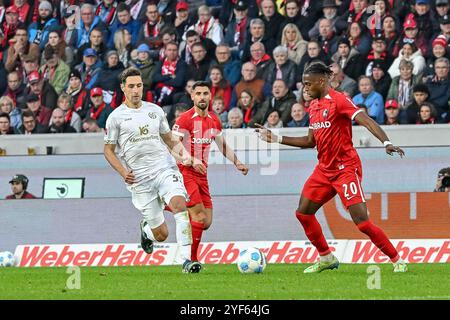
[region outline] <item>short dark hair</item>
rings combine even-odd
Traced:
[[[4,118],[3,117],[7,118],[9,122],[11,121],[10,116],[8,113],[4,112],[0,112],[0,118]]]
[[[304,74],[317,74],[324,75],[329,77],[333,75],[333,71],[327,66],[322,62],[314,62],[308,66],[304,72]]]
[[[211,89],[211,84],[209,82],[205,81],[196,81],[192,87],[192,90],[194,90],[198,87],[208,87],[208,89]]]
[[[36,118],[36,117],[34,113],[35,112],[33,112],[29,109],[25,109],[22,113],[21,118],[23,123],[25,117],[33,117],[34,121]]]
[[[194,30],[188,30],[186,33],[186,39],[194,36],[199,36],[199,34]]]
[[[118,6],[117,4],[117,12],[121,12],[126,11],[130,12],[130,8],[129,7],[126,3],[122,2],[119,2]]]
[[[134,76],[138,76],[142,77],[141,71],[138,69],[134,67],[132,67],[125,69],[120,75],[120,81],[121,83],[125,83],[128,77]]]

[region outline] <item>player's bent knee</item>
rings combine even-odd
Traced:
[[[178,213],[180,212],[187,211],[186,202],[185,198],[181,196],[176,196],[172,198],[169,203],[169,206],[174,213]]]

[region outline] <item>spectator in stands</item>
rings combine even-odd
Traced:
[[[331,26],[333,29],[338,18],[337,12],[338,6],[335,0],[324,0],[322,6],[323,19],[324,18],[330,20],[331,24]],[[317,20],[317,21],[312,29],[310,29],[308,33],[309,39],[313,39],[318,38],[320,32],[319,31],[320,27],[319,29],[320,20]]]
[[[255,99],[252,92],[249,90],[244,89],[241,93],[238,102],[236,106],[237,107],[241,110],[244,116],[244,122],[245,126],[248,126],[248,124],[252,118],[252,116],[253,118],[260,107],[260,105]]]
[[[292,106],[291,115],[292,119],[289,123],[288,121],[287,127],[309,127],[309,115],[306,111],[304,105],[300,103],[296,103]]]
[[[317,20],[313,18],[313,19],[302,15],[302,11],[306,14],[308,14],[309,8],[306,8],[306,4],[302,6],[306,9],[302,10],[300,7],[300,4],[295,0],[287,0],[285,3],[285,12],[286,14],[284,20],[280,26],[280,30],[283,30],[285,26],[289,23],[295,24],[301,33],[302,37],[307,40],[310,39],[308,35],[309,30],[313,27],[314,24]],[[310,1],[309,4],[313,4]]]
[[[188,64],[187,71],[187,78],[194,79],[198,81],[202,81],[206,79],[211,64],[211,60],[208,59],[206,55],[206,49],[202,43],[199,42],[192,45],[192,61]]]
[[[433,20],[432,13],[430,9],[430,0],[416,0],[414,7],[414,12],[411,14],[417,22],[418,27],[419,31],[419,36],[423,37],[426,39],[431,39],[433,32],[437,27],[433,24]]]
[[[180,103],[184,104],[189,108],[193,107],[193,102],[191,98],[191,94],[193,85],[194,85],[195,81],[194,79],[188,79],[186,83],[185,90],[181,92],[175,93],[173,96],[173,103],[175,104]]]
[[[448,15],[450,7],[449,5],[449,1],[447,0],[436,0],[435,3],[435,10],[433,13],[433,18],[438,20],[438,21],[444,17],[446,15]]]
[[[157,4],[153,2],[145,3],[146,9],[146,14],[145,12],[146,19],[141,26],[139,32],[138,39],[138,43],[142,43],[144,42],[152,49],[160,48],[161,43],[161,32],[166,24],[161,15],[159,14]]]
[[[449,176],[450,178],[450,167],[446,168],[444,168],[440,170],[439,170],[438,174],[435,189],[432,191],[437,192],[450,192],[450,184],[449,186],[450,181]]]
[[[367,106],[369,116],[373,117],[374,120],[380,125],[384,123],[384,104],[382,96],[374,90],[374,87],[372,81],[369,77],[363,75],[358,78],[358,86],[360,93],[353,97],[353,101],[356,105],[363,104]]]
[[[407,16],[403,25],[404,30],[403,37],[399,37],[398,41],[393,49],[393,55],[397,56],[405,43],[414,43],[415,47],[420,50],[421,55],[425,57],[429,55],[428,42],[429,36],[427,39],[421,31],[420,32],[419,26],[414,17],[412,13]]]
[[[272,85],[276,79],[281,79],[285,82],[289,89],[294,89],[296,85],[297,75],[297,68],[296,64],[292,61],[288,59],[288,49],[283,46],[278,46],[273,50],[273,55],[274,59],[267,68],[267,73],[265,79],[267,84]]]
[[[26,25],[30,24],[32,18],[33,12],[31,5],[25,0],[13,0],[15,1],[10,1],[11,5],[6,9],[8,10],[9,8],[17,10],[19,15],[19,21],[20,21]]]
[[[339,64],[344,73],[351,78],[355,80],[363,73],[363,64],[361,56],[355,48],[350,46],[350,42],[348,38],[343,37],[337,42],[338,48],[336,53],[331,57],[331,60]]]
[[[83,62],[74,68],[79,71],[81,75],[81,79],[83,84],[86,89],[92,88],[97,79],[98,75],[100,71],[102,62],[98,58],[95,49],[88,48],[83,51]]]
[[[0,112],[0,135],[3,135],[14,134],[14,130],[11,126],[10,118],[9,114],[4,112]]]
[[[104,22],[107,27],[109,27],[116,21],[117,17],[117,7],[118,1],[114,0],[100,0],[102,1],[98,1],[98,4],[95,10],[95,16],[97,16]]]
[[[157,62],[153,77],[155,88],[155,95],[157,103],[161,103],[165,105],[171,104],[173,94],[182,90],[183,90],[185,82],[186,76],[186,71],[187,67],[184,61],[178,57],[178,46],[176,42],[167,43],[165,50],[165,60]]]
[[[68,86],[65,92],[71,96],[71,104],[73,107],[74,111],[78,113],[81,118],[85,117],[88,111],[88,102],[89,98],[87,90],[85,89],[81,80],[81,75],[79,71],[75,69],[70,72]]]
[[[88,118],[84,120],[83,119],[82,126],[83,132],[89,133],[98,132],[104,132],[104,130],[98,126],[97,122],[95,120]]]
[[[28,41],[28,32],[25,26],[18,26],[15,32],[14,37],[10,40],[10,44],[8,48],[5,52],[6,53],[3,58],[5,62],[5,68],[8,73],[21,68],[23,61],[24,55],[31,55],[37,58],[40,54],[40,50],[38,45]]]
[[[21,118],[22,116],[22,125],[18,127],[15,128],[15,134],[36,134],[43,133],[46,131],[46,127],[38,123],[34,114],[31,110],[26,109],[22,113]]]
[[[248,126],[253,127],[255,123],[264,124],[268,116],[272,110],[278,110],[281,116],[280,117],[285,127],[291,119],[291,110],[292,106],[296,101],[296,97],[289,89],[283,80],[275,80],[273,85],[272,90],[273,97],[269,97],[262,103],[261,107],[250,121]]]
[[[49,36],[48,41],[44,49],[45,52],[45,48],[50,47],[52,48],[59,59],[65,63],[70,66],[72,63],[74,59],[74,53],[72,48],[66,45],[64,41],[61,37],[59,32],[55,30],[49,32]],[[45,59],[41,59],[41,64],[43,64]]]
[[[250,23],[250,19],[248,16],[248,4],[243,0],[239,0],[234,4],[233,11],[233,19],[229,23],[226,29],[224,37],[224,41],[231,49],[231,51],[235,57],[241,57],[243,52],[244,47],[247,37],[249,31]]]
[[[441,123],[446,123],[450,122],[449,106],[448,103],[450,96],[450,83],[448,75],[449,75],[449,60],[443,57],[437,59],[435,63],[435,74],[431,77],[429,77],[425,83],[427,85],[430,95],[428,101],[434,105],[437,110],[436,117],[436,122]]]
[[[357,91],[358,86],[356,81],[345,74],[341,67],[337,62],[333,62],[330,66],[331,70],[333,71],[333,75],[330,83],[333,88],[337,91],[341,92],[345,94],[349,97],[353,97]]]
[[[220,66],[216,65],[211,67],[209,71],[209,78],[211,82],[211,98],[220,97],[223,99],[225,111],[229,111],[228,110],[230,106],[232,92],[232,88],[230,84],[224,76],[223,70]]]
[[[29,90],[26,95],[32,94],[30,93],[37,95],[39,98],[42,106],[52,109],[56,107],[57,99],[57,94],[55,90],[52,85],[47,81],[49,80],[44,80],[41,75],[37,71],[33,71],[28,75]]]
[[[227,124],[225,128],[228,129],[234,129],[245,128],[244,120],[243,119],[243,115],[242,111],[238,108],[232,108],[228,113],[228,120]]]
[[[362,56],[367,56],[370,50],[371,46],[371,42],[372,40],[370,34],[365,25],[358,22],[354,22],[350,24],[350,28],[348,32],[347,31],[347,36],[350,42],[351,46],[357,50]]]
[[[321,18],[319,22],[319,37],[318,35],[317,40],[320,46],[325,54],[329,58],[334,54],[337,48],[337,39],[334,28],[333,29],[331,20],[325,18]]]
[[[391,56],[398,56],[398,51],[396,55],[394,52],[394,47],[395,47],[398,40],[399,36],[396,25],[396,21],[394,17],[389,15],[385,17],[384,17],[382,21],[382,34],[384,35],[386,42],[386,52],[392,53],[391,54]]]
[[[425,70],[426,64],[425,60],[420,51],[411,40],[404,39],[404,43],[402,49],[401,49],[398,57],[394,61],[388,71],[391,77],[394,78],[400,75],[400,71],[399,66],[401,61],[404,60],[411,61],[413,65],[413,75],[421,75]]]
[[[97,86],[90,91],[90,98],[92,103],[87,116],[88,117],[97,121],[99,128],[105,128],[106,124],[106,120],[113,110],[112,109],[109,104],[105,103],[103,96],[103,90]]]
[[[152,82],[152,73],[156,64],[153,61],[150,57],[150,47],[145,43],[143,43],[138,46],[137,51],[137,58],[131,61],[131,66],[135,67],[141,71],[143,83],[146,89],[150,89]]]
[[[384,100],[386,100],[392,80],[390,76],[386,71],[386,64],[384,60],[374,60],[371,64],[371,78],[374,85],[375,91],[381,94]]]
[[[396,100],[387,100],[385,104],[385,125],[396,125],[400,124],[399,114],[400,112],[399,106]]]
[[[447,57],[448,55],[446,51],[447,51],[447,40],[444,35],[440,35],[433,40],[432,45],[432,55],[428,58],[427,63],[427,65],[424,72],[424,77],[427,77],[434,74],[434,64],[437,59],[443,57]]]
[[[29,180],[25,175],[21,174],[16,174],[9,182],[11,185],[12,194],[7,196],[5,199],[9,200],[14,199],[36,199],[37,197],[27,191],[26,191],[28,186]]]
[[[233,87],[238,83],[241,77],[240,73],[241,67],[241,61],[237,59],[233,59],[232,56],[230,47],[226,44],[221,44],[216,47],[215,55],[216,59],[212,64],[217,65],[223,68],[224,77],[228,80]]]
[[[43,56],[46,64],[43,64],[39,71],[41,75],[44,80],[49,82],[54,89],[58,96],[63,90],[68,80],[70,72],[70,67],[62,60],[59,57],[53,46],[49,46],[47,45],[44,50]]]
[[[59,26],[57,19],[52,17],[53,8],[51,2],[45,0],[39,2],[39,11],[37,21],[32,23],[28,28],[29,36],[29,41],[38,45],[41,50],[43,50],[48,41],[48,36],[50,31],[55,30],[55,28]]]
[[[241,71],[242,78],[236,85],[233,91],[232,97],[231,106],[236,106],[237,100],[241,97],[241,93],[245,90],[247,90],[251,92],[256,102],[262,102],[264,99],[264,91],[265,81],[261,79],[256,77],[257,73],[257,68],[252,62],[248,62],[243,64]]]
[[[228,111],[225,110],[225,106],[223,98],[221,96],[217,96],[212,99],[212,110],[217,116],[221,122],[222,123],[222,127],[226,127],[227,123],[228,115]]]
[[[38,123],[43,126],[46,127],[50,124],[49,123],[51,116],[52,110],[41,104],[40,100],[38,95],[32,93],[27,96],[26,103],[27,108],[32,111]]]
[[[286,26],[282,29],[281,44],[288,49],[288,58],[292,61],[297,65],[299,64],[303,56],[306,52],[308,42],[304,40],[299,30],[295,24],[290,23],[285,25]]]
[[[131,35],[127,29],[118,29],[114,34],[114,47],[117,52],[117,54],[118,52],[120,63],[121,61],[125,68],[128,68],[130,64],[131,58],[131,52],[133,47],[131,43]]]
[[[15,34],[18,28],[23,26],[23,23],[19,19],[19,12],[15,7],[11,6],[6,9],[5,16],[5,21],[2,23],[0,31],[0,51],[2,51],[8,47],[10,41],[14,39]]]
[[[262,44],[264,47],[266,52],[272,53],[274,48],[276,47],[276,41],[272,38],[267,35],[265,29],[265,23],[260,18],[255,18],[250,21],[250,32],[246,39],[243,50],[242,57],[242,61],[246,62],[252,59],[252,55],[251,48],[255,43]]]
[[[77,20],[78,15],[77,15],[75,10],[66,8],[62,11],[63,24],[65,25],[65,29],[63,33],[63,39],[69,48],[78,48],[77,46],[79,38],[79,34],[81,30],[77,28],[78,21]]]
[[[416,124],[432,124],[437,123],[436,118],[437,114],[436,109],[432,103],[428,102],[423,102],[425,103],[422,103],[419,109],[419,111]]]
[[[65,114],[63,110],[57,107],[53,110],[51,118],[51,124],[48,129],[46,133],[75,133],[77,132],[70,124],[65,122]]]
[[[223,28],[219,22],[211,15],[211,11],[209,7],[205,5],[202,5],[197,9],[199,20],[187,30],[195,30],[201,37],[211,39],[217,46],[224,40]]]
[[[271,110],[270,112],[264,125],[267,128],[281,128],[283,127],[283,123],[280,118],[281,118],[281,115],[279,111],[277,110]]]
[[[278,36],[281,31],[280,29],[283,22],[284,18],[275,8],[275,4],[273,0],[261,0],[260,5],[261,12],[260,19],[264,22],[265,26],[265,35],[266,37],[274,40],[278,40]]]
[[[376,60],[384,61],[385,66],[391,66],[393,59],[391,55],[387,50],[386,38],[382,34],[378,34],[374,36],[372,43],[372,49],[367,56],[364,65],[364,69],[365,75],[370,76],[372,75],[373,62]]]
[[[119,56],[116,50],[109,50],[106,54],[105,62],[100,70],[96,81],[93,87],[99,87],[103,89],[105,97],[108,96],[111,98],[107,100],[112,100],[111,104],[117,106],[121,104],[123,95],[120,89],[120,85],[119,76],[121,72],[125,69],[121,61],[119,61]]]
[[[178,39],[181,39],[186,32],[189,26],[189,6],[186,2],[182,1],[178,1],[176,5],[176,14],[174,15],[172,23],[176,29]]]
[[[13,101],[16,105],[16,107],[20,108],[22,107],[18,104],[18,100],[20,103],[20,101],[24,102],[25,96],[25,90],[26,86],[21,80],[18,71],[13,71],[7,74],[7,87],[5,92],[4,93],[5,96],[7,96],[13,100]]]
[[[429,91],[426,85],[421,83],[420,84],[416,84],[413,88],[413,99],[411,104],[409,104],[406,110],[406,118],[402,119],[401,118],[401,123],[410,124],[416,124],[419,112],[419,106],[427,100],[429,96]]]
[[[151,49],[150,52],[150,56],[154,61],[163,60],[164,58],[164,53],[165,47],[168,43],[177,41],[177,35],[176,30],[171,25],[167,26],[162,30],[161,31],[160,35],[161,39],[161,45],[159,48]]]
[[[437,36],[441,35],[445,36],[446,40],[450,38],[450,15],[448,14],[439,19],[440,32]]]
[[[375,6],[373,7],[368,7],[372,14],[366,24],[369,30],[372,35],[375,34],[379,33],[382,29],[382,22],[381,22],[386,16],[390,15],[391,8],[391,4],[389,0],[376,0],[371,3]],[[394,4],[394,1],[392,1],[392,4]]]
[[[26,84],[30,84],[28,82],[29,75],[34,71],[38,71],[39,67],[39,63],[38,60],[39,56],[34,56],[31,54],[27,54],[29,55],[23,55],[22,58],[22,66],[20,75],[22,80],[22,83]]]
[[[207,53],[206,55],[208,60],[213,60],[215,56],[216,45],[211,39],[202,37],[194,30],[188,30],[185,35],[185,41],[182,41],[179,48],[180,52],[180,56],[187,64],[191,63],[193,58],[192,55],[192,46],[197,43],[202,43]]]
[[[299,78],[298,77],[297,82],[302,82],[301,77],[303,74],[304,69],[313,62],[317,61],[321,61],[326,64],[328,64],[329,60],[325,53],[323,51],[318,41],[314,40],[312,40],[308,42],[306,54],[303,56],[300,62],[297,74],[298,74]]]
[[[81,15],[81,19],[79,27],[77,31],[78,36],[77,43],[77,48],[81,47],[85,44],[89,42],[89,37],[93,29],[95,28],[100,31],[101,31],[103,40],[106,41],[108,38],[109,33],[106,24],[103,22],[99,16],[95,15],[94,7],[88,3],[84,3],[81,7],[80,13]],[[111,28],[109,31],[112,31]]]
[[[4,67],[3,61],[0,61],[0,93],[2,93],[2,94],[6,91],[7,87],[7,73]],[[1,52],[0,54],[1,56]]]
[[[83,54],[86,49],[90,48],[94,49],[96,53],[99,60],[104,60],[107,49],[103,36],[102,30],[99,28],[93,28],[89,35],[89,41],[85,43],[77,49],[77,52],[73,62],[71,65],[74,66],[81,64],[83,61]]]
[[[10,117],[10,123],[11,127],[15,128],[20,126],[21,125],[22,125],[21,115],[21,111],[18,107],[17,109],[14,102],[9,96],[3,96],[1,97],[0,98],[0,112],[7,113]]]
[[[338,35],[342,34],[342,33],[351,28],[351,24],[355,22],[365,25],[369,19],[373,12],[368,12],[368,0],[352,0],[348,11],[347,11],[339,17],[335,24],[336,30]],[[361,51],[359,52],[364,55]]]
[[[79,113],[75,112],[73,108],[71,96],[64,92],[59,96],[57,103],[57,106],[64,112],[64,116],[65,122],[70,124],[77,132],[81,132],[81,117],[77,114]]]
[[[171,128],[173,128],[174,125],[182,113],[183,113],[190,109],[186,104],[182,103],[176,103],[178,104],[174,104],[172,108],[173,110],[173,116],[171,120],[169,121],[170,127]]]
[[[256,42],[250,47],[251,57],[251,63],[253,63],[256,67],[256,77],[260,79],[266,79],[269,68],[272,62],[273,62],[270,56],[266,52],[264,45],[262,42]]]

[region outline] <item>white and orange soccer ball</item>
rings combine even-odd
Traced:
[[[266,267],[267,263],[266,257],[262,251],[254,247],[250,247],[240,251],[239,255],[237,259],[237,266],[240,272],[245,274],[256,273],[262,273]]]

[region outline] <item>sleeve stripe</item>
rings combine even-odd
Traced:
[[[356,111],[355,111],[352,116],[351,119],[353,121],[355,119],[356,115],[360,113],[360,112],[364,112],[364,110],[360,109]]]

